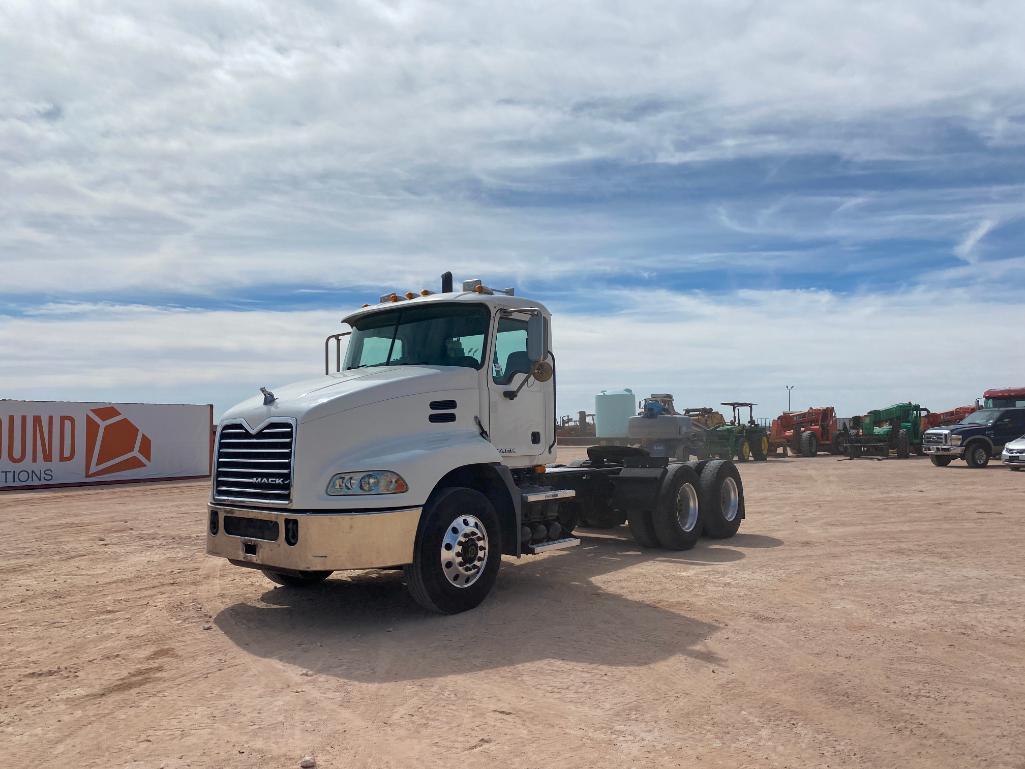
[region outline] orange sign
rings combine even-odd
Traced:
[[[174,404],[132,404],[39,402],[0,400],[0,489],[103,481],[206,476],[210,469],[212,407]]]
[[[150,438],[113,405],[89,410],[87,415],[86,428],[86,477],[97,477],[145,467],[150,463],[152,446]]]

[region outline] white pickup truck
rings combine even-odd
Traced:
[[[579,544],[572,532],[582,520],[627,524],[641,547],[691,548],[700,536],[732,537],[745,515],[744,485],[731,461],[673,462],[630,447],[591,448],[588,460],[570,467],[555,465],[556,363],[551,347],[550,313],[542,304],[468,280],[456,292],[446,272],[440,292],[390,294],[344,318],[351,330],[325,339],[325,375],[268,391],[232,407],[220,420],[207,530],[207,553],[261,571],[274,582],[291,588],[317,584],[337,570],[401,567],[413,599],[429,610],[451,614],[477,606],[493,588],[503,554],[518,557]]]

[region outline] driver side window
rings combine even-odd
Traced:
[[[527,352],[527,321],[514,318],[504,317],[499,320],[496,336],[495,353],[493,361],[493,380],[496,384],[509,385],[517,374],[528,374],[531,369],[530,361]]]

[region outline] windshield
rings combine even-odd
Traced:
[[[994,409],[983,409],[968,416],[959,423],[963,425],[984,424],[988,424],[994,421],[999,415],[1001,411]]]
[[[376,313],[352,322],[353,331],[348,344],[344,368],[348,370],[374,366],[420,365],[457,366],[479,369],[484,359],[484,341],[488,327],[489,313],[484,304],[455,304],[447,303],[400,308]]]

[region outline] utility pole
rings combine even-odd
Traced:
[[[791,385],[785,385],[788,393],[788,411],[792,411],[791,404],[791,392],[795,387]]]

